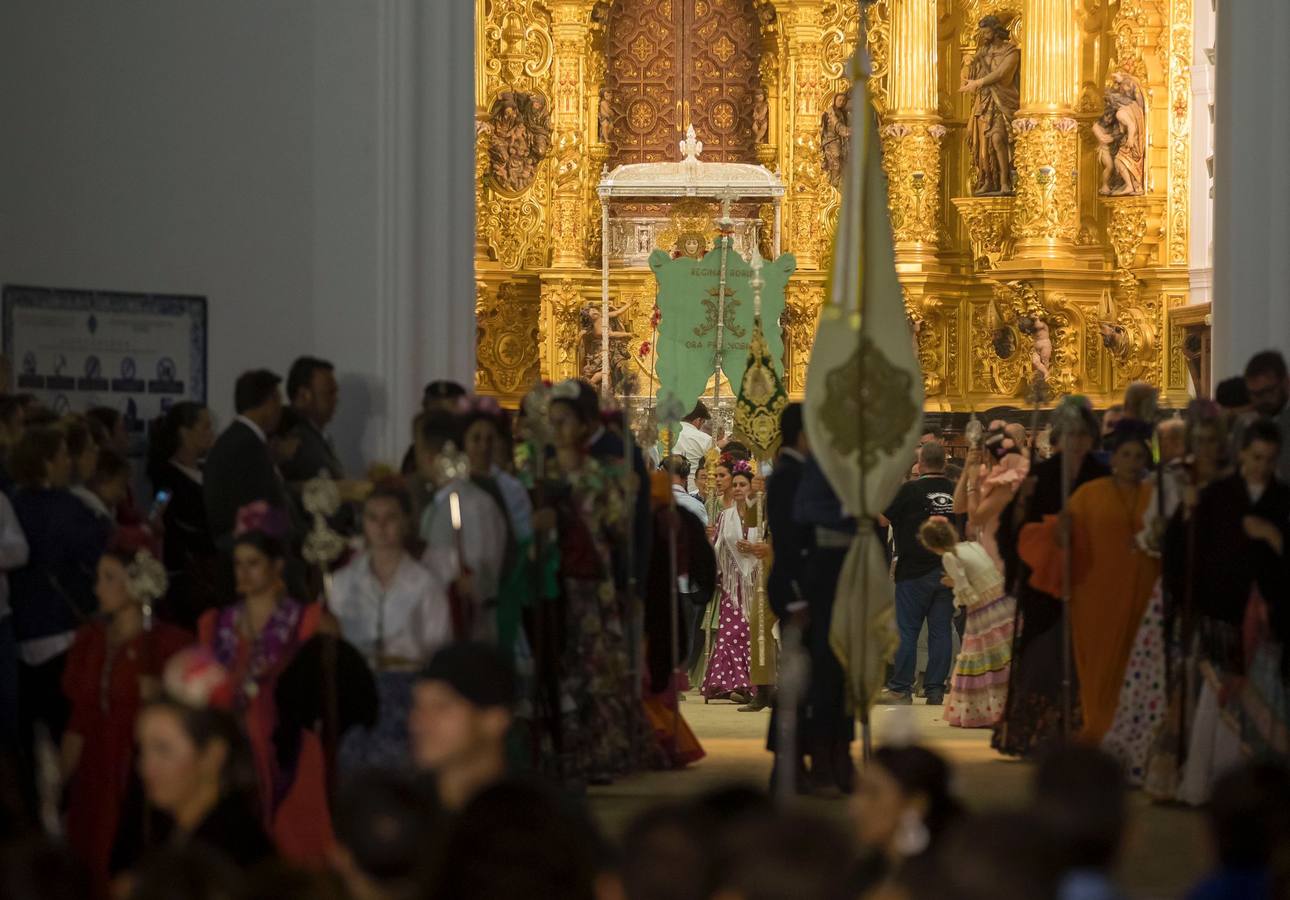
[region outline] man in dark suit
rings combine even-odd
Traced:
[[[307,355],[296,360],[289,371],[286,390],[289,403],[304,419],[304,426],[296,430],[301,444],[294,456],[282,466],[282,474],[289,484],[296,486],[315,478],[323,471],[334,480],[344,479],[344,471],[331,442],[324,431],[334,416],[338,404],[339,390],[332,363]]]
[[[773,558],[767,581],[768,602],[781,624],[781,641],[792,625],[803,640],[803,651],[808,613],[803,585],[806,557],[813,540],[813,529],[795,522],[793,513],[795,501],[809,451],[809,446],[803,424],[801,404],[793,403],[784,408],[780,418],[781,448],[766,488],[766,515],[773,551]],[[772,785],[781,771],[778,746],[780,721],[778,708],[772,712],[766,748],[777,755],[772,776]],[[799,725],[791,771],[797,776],[804,772],[802,731],[805,709],[804,704],[799,704]]]
[[[310,521],[302,500],[304,485],[323,474],[337,482],[342,500],[346,501],[329,521],[331,527],[343,534],[354,534],[359,528],[356,500],[363,495],[358,484],[346,479],[343,466],[325,429],[334,417],[338,404],[339,390],[333,364],[318,358],[306,356],[298,358],[292,365],[287,378],[287,398],[300,424],[291,433],[299,442],[296,453],[279,465],[298,522]]]
[[[285,513],[288,508],[284,485],[271,457],[267,439],[278,427],[282,412],[281,378],[268,370],[254,370],[242,374],[235,384],[236,419],[219,435],[207,458],[204,473],[204,497],[211,533],[220,549],[229,550],[238,511],[247,504],[263,501]]]

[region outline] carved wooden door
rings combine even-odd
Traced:
[[[751,0],[614,0],[610,10],[606,39],[606,85],[613,113],[609,139],[611,168],[617,164],[680,160],[679,144],[687,124],[693,124],[705,147],[701,158],[710,161],[754,162],[755,158],[752,125],[753,92],[757,86],[760,45],[757,20]]]

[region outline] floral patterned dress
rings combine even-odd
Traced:
[[[567,474],[563,498],[557,505],[559,521],[559,564],[561,641],[559,717],[555,731],[556,777],[567,786],[603,783],[659,763],[659,750],[641,700],[641,686],[633,678],[627,626],[627,596],[614,584],[613,543],[620,538],[627,507],[621,480],[595,460],[587,459],[576,472]]]
[[[278,719],[274,694],[277,681],[301,645],[317,631],[322,607],[285,598],[281,600],[259,634],[251,640],[244,635],[242,623],[247,611],[244,602],[204,614],[199,623],[199,639],[229,672],[236,689],[234,707],[241,718],[253,751],[266,827],[282,853],[291,863],[324,864],[333,839],[326,789],[325,757],[319,735],[306,730],[293,770],[280,765],[273,738]]]

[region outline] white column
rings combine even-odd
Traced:
[[[1272,346],[1290,353],[1290,165],[1286,165],[1290,147],[1290,62],[1284,48],[1290,45],[1290,4],[1282,0],[1219,0],[1217,20],[1215,161],[1213,377],[1216,381],[1240,372],[1251,354]]]
[[[474,156],[475,150],[475,112],[474,7],[469,2],[423,3],[418,0],[381,0],[414,10],[413,84],[416,120],[412,164],[415,179],[411,259],[416,277],[413,293],[415,316],[408,329],[415,341],[411,355],[397,361],[406,383],[415,391],[417,402],[403,408],[405,418],[414,414],[424,383],[437,378],[451,378],[470,388],[475,375],[476,297],[474,266],[475,220]]]

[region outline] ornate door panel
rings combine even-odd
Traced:
[[[677,38],[680,13],[686,0],[615,0],[610,11],[606,36],[607,66],[605,88],[609,93],[614,116],[609,143],[611,148],[610,167],[622,164],[673,160],[679,158],[677,147],[682,127],[678,100],[682,47]]]
[[[705,146],[703,158],[709,161],[755,162],[751,120],[754,88],[757,84],[760,41],[752,0],[614,0],[609,13],[606,41],[607,67],[605,89],[609,92],[613,118],[609,139],[611,168],[620,164],[680,160],[679,144],[686,125],[692,122]]]
[[[750,0],[691,0],[685,7],[684,35],[687,39],[687,56],[684,67],[686,112],[704,146],[702,159],[712,162],[756,162],[752,129],[753,92],[759,81],[760,41],[756,15]]]

